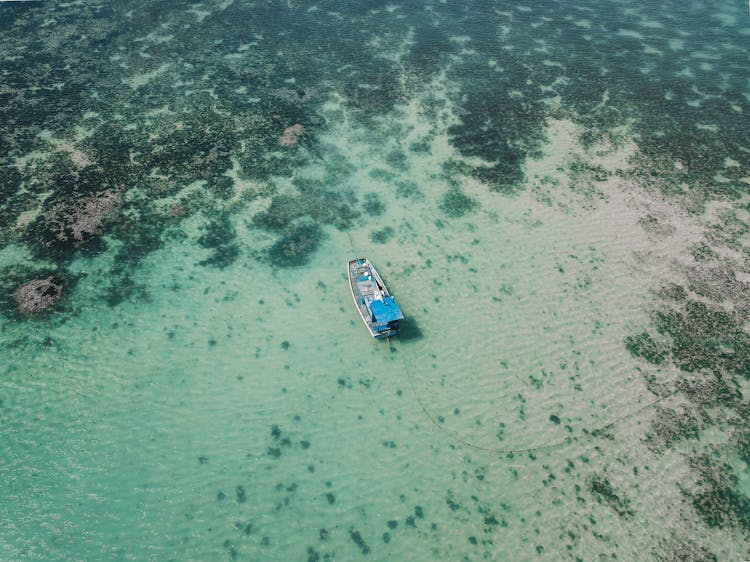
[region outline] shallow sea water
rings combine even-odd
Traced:
[[[0,87],[5,118],[0,237],[3,300],[0,315],[0,560],[740,560],[750,553],[750,428],[747,421],[750,365],[750,231],[747,14],[734,6],[589,4],[571,6],[441,2],[423,5],[289,2],[275,3],[209,2],[179,7],[169,4],[0,6],[8,82]],[[345,273],[347,259],[365,255],[376,265],[408,316],[400,339],[370,340],[352,305]],[[57,205],[99,197],[105,188],[117,193],[121,204],[79,245],[49,238]],[[11,297],[21,282],[53,274],[64,281],[63,299],[47,313],[26,318]],[[303,124],[298,144],[280,145],[285,128]]]

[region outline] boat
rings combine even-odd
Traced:
[[[348,270],[351,293],[356,307],[365,325],[372,336],[379,339],[386,338],[397,335],[399,331],[399,322],[404,316],[395,298],[389,292],[380,276],[368,259],[364,258],[359,258],[349,261]]]

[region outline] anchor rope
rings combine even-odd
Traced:
[[[548,450],[579,442],[585,439],[593,439],[603,432],[620,422],[633,417],[657,405],[666,399],[677,394],[677,390],[672,391],[633,411],[618,417],[584,435],[570,436],[554,442],[531,447],[516,449],[511,449],[499,447],[489,447],[475,444],[466,439],[459,433],[448,429],[436,419],[426,406],[414,383],[413,372],[405,355],[402,351],[401,356],[403,360],[405,372],[413,394],[424,414],[438,430],[450,436],[452,440],[473,449],[491,453],[504,454],[516,454],[531,453]],[[389,337],[389,348],[393,351],[392,343]]]
[[[570,436],[550,443],[524,448],[515,449],[498,447],[491,447],[479,445],[470,441],[457,432],[450,430],[440,423],[428,409],[416,387],[413,377],[413,370],[407,359],[407,355],[401,350],[400,354],[404,365],[404,370],[412,392],[423,413],[438,430],[448,435],[450,439],[472,449],[489,453],[511,455],[547,451],[582,441],[586,441],[596,438],[603,432],[621,422],[636,416],[678,393],[678,390],[672,391],[648,403],[633,411],[617,417],[611,421],[585,434]],[[358,256],[355,250],[351,233],[347,230],[347,234],[352,252]],[[446,242],[448,238],[438,223],[434,224],[440,232]],[[388,343],[391,352],[396,351],[390,337]]]

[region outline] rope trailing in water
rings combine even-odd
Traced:
[[[551,443],[520,449],[509,449],[489,447],[478,445],[469,441],[456,432],[445,428],[431,413],[426,406],[417,390],[412,377],[412,370],[407,360],[406,354],[402,352],[401,356],[403,360],[405,370],[412,392],[424,414],[438,430],[450,436],[452,440],[473,449],[491,453],[510,455],[539,452],[553,449],[574,443],[595,438],[608,429],[620,422],[636,416],[678,393],[677,389],[664,395],[634,411],[616,418],[612,421],[584,435],[572,436]],[[347,234],[353,254],[357,255],[355,251],[351,233],[347,230]],[[446,241],[447,237],[437,222],[436,226]],[[390,350],[395,352],[390,337],[388,341]]]
[[[627,414],[623,415],[585,435],[573,436],[550,443],[521,449],[507,449],[482,446],[472,443],[456,432],[446,428],[433,416],[424,403],[414,384],[411,368],[404,353],[401,353],[407,378],[413,394],[426,417],[442,432],[447,434],[453,440],[473,449],[487,452],[507,455],[529,453],[553,449],[584,440],[595,438],[608,429],[620,422],[636,416],[642,412],[653,407],[668,398],[677,394],[677,389]],[[393,345],[389,337],[389,348],[394,351]]]

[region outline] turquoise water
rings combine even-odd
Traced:
[[[750,372],[750,260],[748,16],[742,6],[605,3],[524,5],[484,2],[404,4],[248,2],[73,4],[1,3],[0,171],[0,560],[736,560],[748,557],[750,530],[748,379]],[[407,315],[400,338],[380,343],[369,338],[350,299],[345,263],[364,255],[376,265]],[[35,278],[62,288],[44,311],[27,311],[19,294]]]

